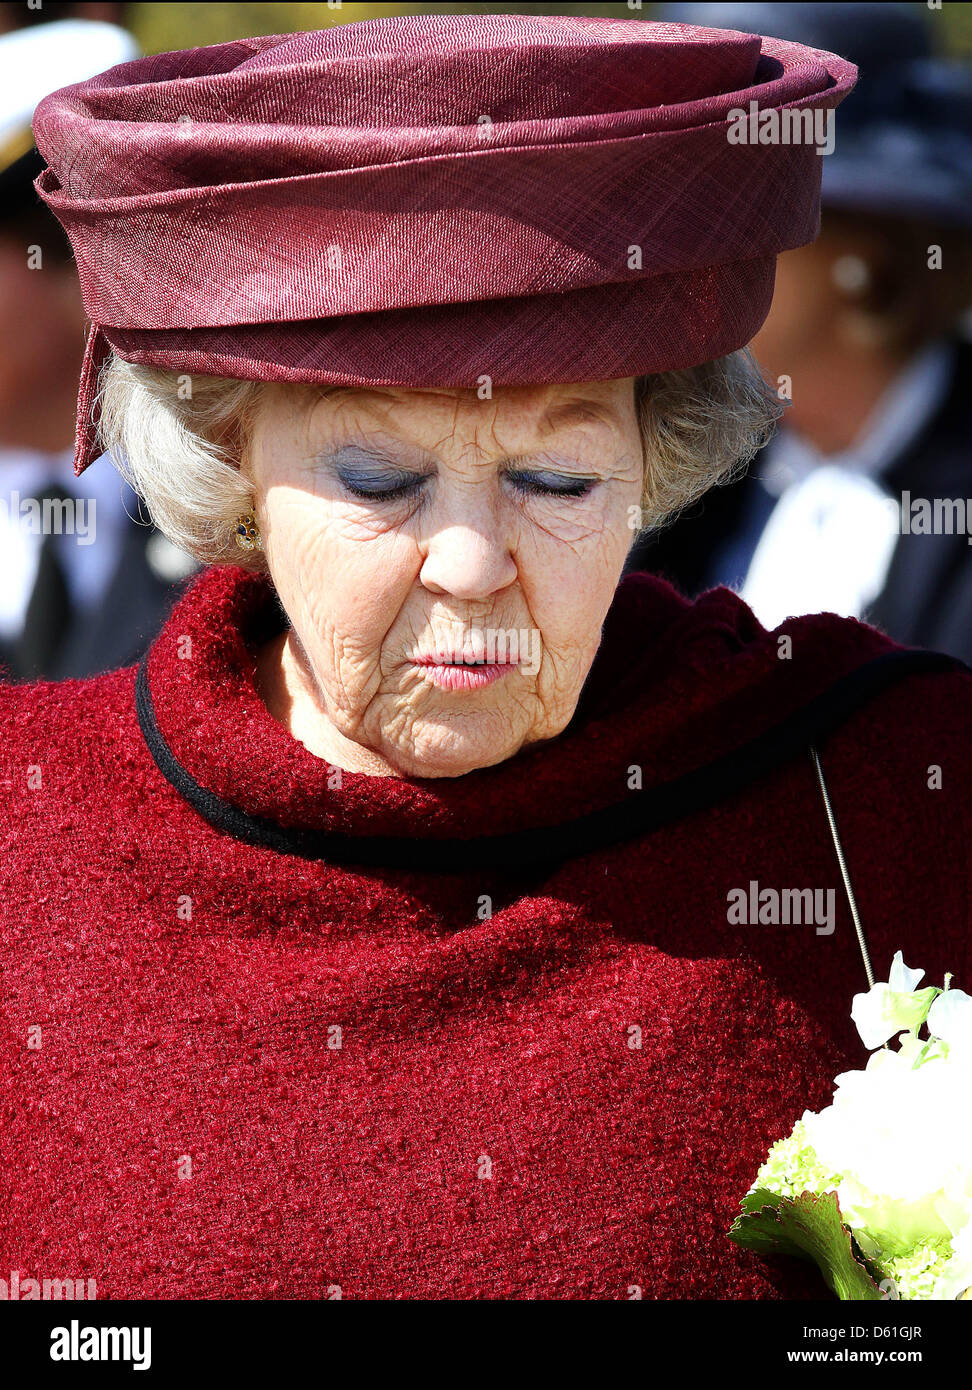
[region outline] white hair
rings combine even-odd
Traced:
[[[239,517],[253,509],[252,489],[240,469],[266,384],[212,376],[188,376],[127,362],[112,354],[102,369],[99,384],[101,441],[120,471],[144,499],[155,525],[177,546],[204,563],[264,564],[261,551],[242,552],[234,541]],[[747,348],[697,367],[636,378],[635,393],[644,452],[644,485],[639,529],[659,527],[716,484],[733,478],[769,439],[783,407]],[[306,388],[323,395],[328,387]]]

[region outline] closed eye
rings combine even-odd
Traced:
[[[419,470],[405,467],[381,456],[355,446],[347,446],[330,460],[335,475],[346,492],[360,500],[374,502],[390,502],[417,495],[430,477],[434,476],[434,470]],[[590,493],[598,480],[553,468],[522,466],[517,459],[502,472],[509,485],[521,495],[578,499]]]
[[[564,474],[542,469],[518,469],[508,471],[506,476],[513,488],[522,494],[571,498],[580,498],[588,495],[596,484],[597,479]]]
[[[383,501],[397,500],[416,493],[423,485],[426,475],[411,473],[389,477],[383,477],[380,482],[366,481],[350,476],[344,476],[339,471],[338,476],[343,486],[354,496],[362,500]]]
[[[353,496],[362,500],[377,501],[391,501],[413,494],[421,488],[429,474],[396,465],[357,447],[344,448],[333,461],[334,471],[341,485]]]

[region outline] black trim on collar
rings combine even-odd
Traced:
[[[327,861],[339,866],[385,868],[424,872],[456,873],[487,868],[528,868],[534,865],[551,865],[636,838],[714,803],[753,782],[787,758],[803,752],[874,695],[910,674],[969,669],[959,660],[941,653],[908,650],[886,653],[851,672],[791,716],[745,745],[686,775],[632,794],[624,801],[590,813],[568,823],[470,839],[352,836],[311,828],[288,828],[266,817],[250,814],[201,786],[177,760],[158,727],[147,675],[147,654],[140,663],[136,683],[136,710],[143,738],[159,771],[191,806],[214,827],[242,841],[306,859]]]

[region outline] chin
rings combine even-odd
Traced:
[[[419,778],[458,778],[476,770],[496,765],[515,755],[525,745],[525,736],[512,741],[508,735],[502,740],[487,740],[482,737],[467,736],[458,731],[447,731],[437,728],[431,731],[427,742],[420,736],[407,747],[390,750],[387,755],[400,775]]]

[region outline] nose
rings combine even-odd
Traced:
[[[503,590],[515,581],[518,572],[507,541],[490,527],[453,522],[437,530],[429,537],[426,553],[420,571],[420,579],[423,585],[432,592],[469,600],[483,599]]]

